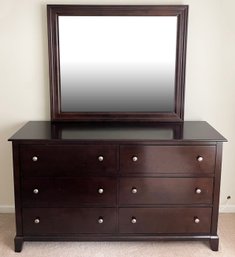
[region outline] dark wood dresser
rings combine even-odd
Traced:
[[[33,121],[28,123],[9,139],[13,144],[14,178],[16,223],[15,251],[20,253],[24,241],[43,241],[54,240],[58,241],[75,240],[113,240],[208,240],[212,250],[218,250],[218,240],[217,230],[222,152],[222,143],[226,140],[206,122],[198,121],[186,121],[182,123],[154,123],[137,124],[125,123],[53,123],[45,121]]]

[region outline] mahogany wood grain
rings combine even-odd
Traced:
[[[217,145],[216,157],[215,170],[214,190],[213,199],[213,205],[212,218],[211,231],[212,237],[210,241],[210,245],[212,250],[214,251],[218,251],[219,247],[219,239],[217,233],[218,221],[219,207],[220,187],[221,175],[222,155],[222,147],[223,147],[222,143],[218,142]]]
[[[93,205],[112,206],[116,206],[117,202],[117,186],[116,179],[112,178],[92,177],[86,178],[24,178],[22,182],[22,202],[24,207],[32,207],[30,206],[39,207],[78,207],[82,205]],[[39,189],[37,194],[33,193],[34,189]],[[100,194],[99,190],[104,190]]]
[[[135,146],[120,146],[120,172],[124,174],[127,173],[167,173],[172,174],[176,173],[181,174],[206,174],[214,172],[215,160],[216,147],[212,146],[149,146],[139,146],[137,145]],[[203,157],[203,161],[198,161],[199,156]],[[138,161],[133,161],[133,157],[137,157]]]
[[[211,218],[211,208],[119,208],[119,233],[151,233],[155,234],[162,233],[168,233],[172,234],[177,233],[182,233],[186,234],[195,233],[205,234],[210,232]],[[201,222],[197,223],[194,222],[195,218],[199,218]],[[136,218],[136,223],[132,223],[132,218]]]
[[[113,145],[106,146],[106,145],[35,145],[22,145],[20,153],[21,163],[21,168],[24,176],[34,177],[43,176],[49,177],[54,176],[77,176],[81,175],[81,173],[85,174],[94,173],[116,173],[117,169],[117,146]],[[37,161],[33,161],[32,159],[35,155],[38,159]],[[103,156],[103,161],[99,161],[99,156]]]
[[[147,122],[143,123],[137,122],[126,123],[122,122],[103,123],[97,122],[78,122],[74,123],[62,122],[38,121],[29,121],[12,136],[8,141],[20,141],[24,144],[76,144],[80,143],[93,145],[96,144],[112,143],[139,144],[180,144],[178,145],[189,144],[195,145],[198,144],[215,144],[215,142],[225,142],[226,140],[221,134],[205,121],[185,121],[182,123],[161,123]]]
[[[16,244],[17,243],[21,241],[20,239],[23,234],[21,206],[22,202],[21,204],[21,173],[19,163],[20,163],[19,148],[20,147],[18,143],[17,142],[13,142],[13,166],[14,184],[14,188],[15,206],[15,210],[16,216],[15,214],[16,226],[16,237],[20,240],[16,240]]]
[[[212,204],[213,182],[213,178],[121,178],[119,186],[119,205],[133,205],[140,204],[144,205],[153,204],[185,204],[189,205],[196,204]],[[201,189],[201,193],[199,194],[196,193],[196,189]],[[136,188],[137,192],[135,194],[131,191]]]
[[[117,232],[117,219],[116,208],[24,208],[22,211],[23,215],[24,235],[52,235],[61,234],[90,233],[113,233]],[[39,223],[35,225],[35,219],[39,219]],[[103,219],[103,223],[98,222],[99,219]]]

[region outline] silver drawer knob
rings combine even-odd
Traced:
[[[137,223],[137,219],[134,217],[133,216],[131,221],[133,224]]]
[[[198,156],[197,158],[198,162],[202,162],[203,161],[203,157],[202,156]]]
[[[133,163],[134,162],[138,161],[138,157],[137,156],[133,156],[132,159]]]
[[[101,216],[98,220],[98,223],[101,224],[104,222],[103,218]]]
[[[39,190],[38,189],[34,189],[33,192],[34,194],[38,194],[39,192]]]
[[[32,161],[36,162],[38,159],[38,157],[37,156],[33,156],[32,159]]]
[[[103,156],[99,156],[98,159],[101,163],[104,159],[104,157]]]
[[[40,219],[36,218],[38,219],[35,219],[34,222],[35,224],[39,224],[40,223]]]
[[[134,194],[136,194],[137,193],[137,189],[136,188],[132,188],[132,191],[130,191]]]
[[[200,221],[200,219],[199,218],[195,218],[194,221],[197,225]]]
[[[103,194],[104,190],[103,188],[99,188],[98,191],[99,194]]]
[[[202,190],[199,188],[198,187],[195,191],[196,194],[201,194]]]

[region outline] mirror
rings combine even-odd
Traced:
[[[176,52],[176,43],[177,21],[177,17],[165,17],[145,16],[132,17],[128,16],[124,17],[116,16],[59,16],[60,69],[61,93],[61,111],[64,112],[132,112],[149,112],[153,111],[174,112],[174,84]]]
[[[115,121],[183,121],[185,60],[187,19],[187,6],[116,6],[48,5],[48,24],[51,92],[51,116],[53,121]]]

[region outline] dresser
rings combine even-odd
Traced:
[[[13,145],[16,232],[15,243],[15,251],[20,253],[24,241],[114,241],[147,240],[208,240],[212,250],[217,251],[219,239],[217,231],[222,151],[222,143],[227,140],[206,122],[200,121],[187,121],[180,123],[80,123],[52,123],[48,121],[32,121],[25,125],[9,139]]]

